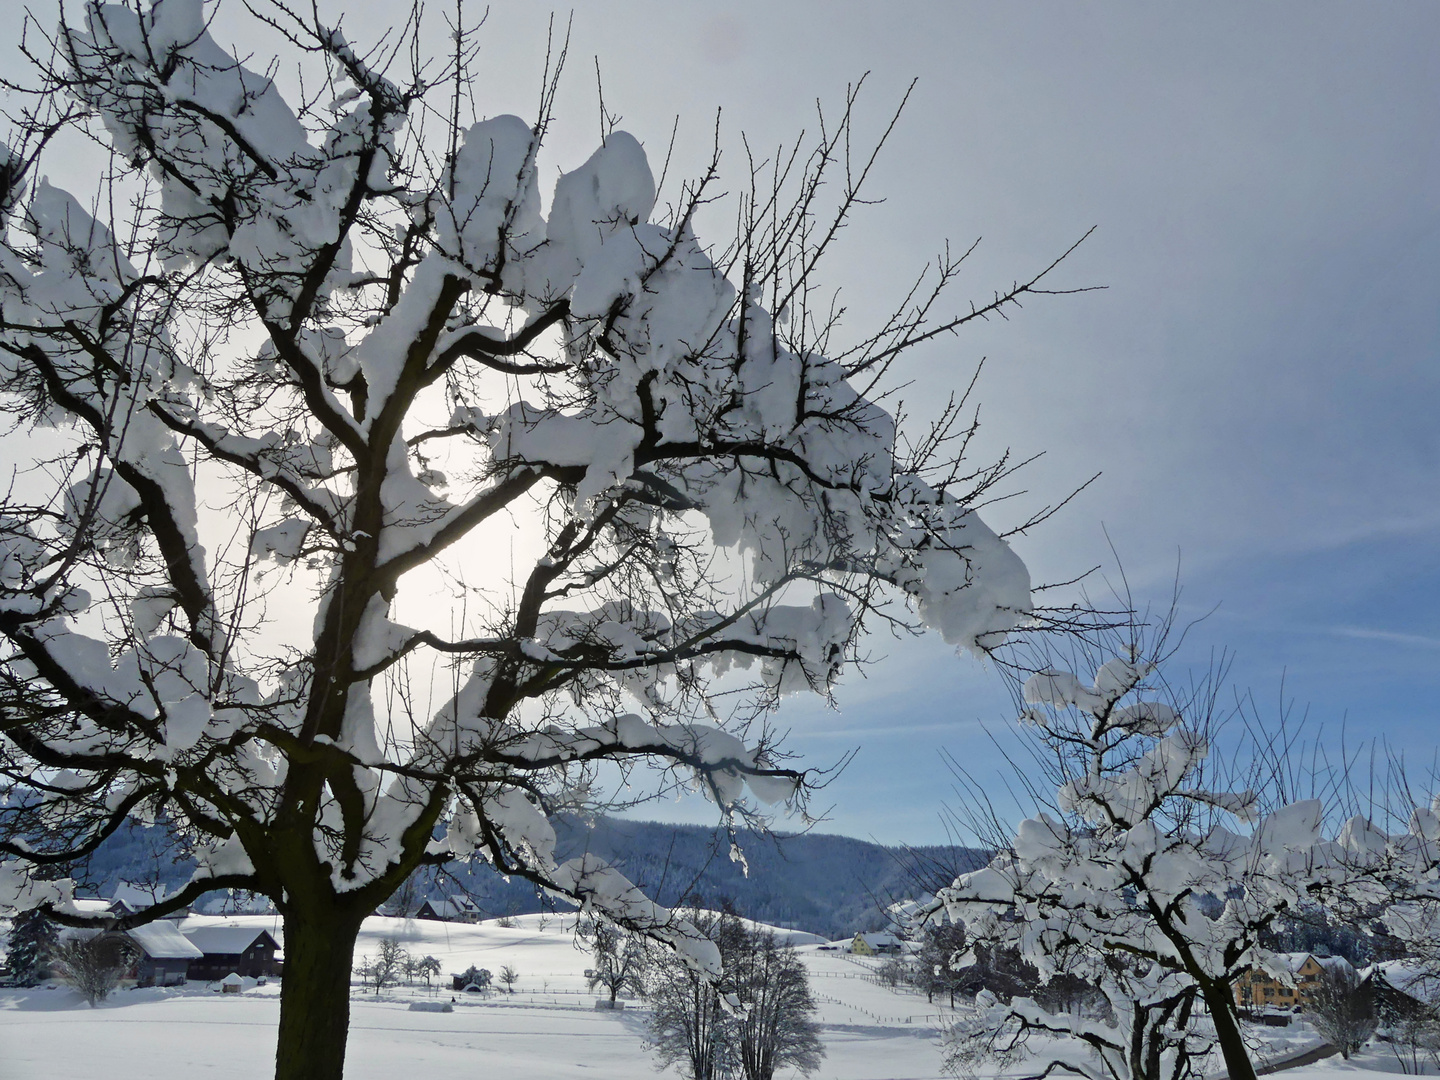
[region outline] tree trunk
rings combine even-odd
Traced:
[[[1211,1016],[1225,1063],[1229,1080],[1258,1080],[1235,1017],[1232,993],[1226,984],[1206,980],[1201,983],[1201,992]]]
[[[358,925],[346,917],[307,918],[291,913],[284,918],[285,961],[281,983],[281,1004],[276,1056],[276,1080],[342,1080],[349,1019],[350,979]]]

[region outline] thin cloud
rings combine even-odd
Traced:
[[[913,735],[939,731],[953,731],[978,725],[979,720],[960,720],[924,724],[894,725],[875,724],[850,728],[826,729],[815,731],[792,730],[791,738],[796,742],[810,738],[871,739]]]
[[[1424,635],[1359,627],[1338,626],[1326,628],[1326,632],[1336,636],[1367,640],[1374,640],[1431,649],[1440,649],[1440,638]]]

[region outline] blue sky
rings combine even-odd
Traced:
[[[1097,470],[1103,477],[1060,516],[1017,544],[1039,580],[1059,580],[1119,554],[1140,599],[1164,603],[1179,564],[1184,618],[1214,612],[1192,631],[1181,659],[1203,665],[1216,649],[1234,652],[1233,681],[1278,716],[1281,686],[1323,741],[1383,739],[1414,763],[1432,760],[1440,666],[1440,428],[1440,149],[1435,121],[1440,100],[1440,10],[1428,5],[989,5],[951,3],[891,5],[728,5],[724,16],[698,5],[577,5],[572,44],[588,75],[599,54],[608,106],[649,146],[664,145],[675,112],[699,152],[714,108],[723,105],[726,128],[765,146],[813,121],[815,97],[835,105],[849,80],[871,71],[866,119],[873,129],[913,76],[921,78],[872,189],[887,200],[858,219],[828,272],[864,326],[942,241],[985,238],[967,283],[977,298],[1042,264],[1093,224],[1098,232],[1073,259],[1063,282],[1108,285],[1106,292],[1033,303],[1015,317],[912,357],[918,407],[988,357],[981,392],[987,452],[1047,453],[1024,479],[1034,501],[1052,501]],[[823,763],[856,746],[861,754],[819,800],[834,807],[828,829],[899,843],[943,839],[938,807],[950,794],[942,746],[983,777],[1002,767],[982,725],[1007,738],[1009,703],[990,672],[940,645],[876,643],[888,658],[839,690],[839,713],[793,699],[780,718],[805,761]],[[578,78],[568,103],[583,117],[579,135],[562,126],[557,141],[593,142],[593,90]],[[496,6],[490,28],[501,36],[534,18],[518,6]],[[705,808],[665,807],[664,812],[703,820]]]
[[[1208,5],[904,3],[689,3],[580,0],[574,8],[570,61],[545,167],[574,167],[598,142],[593,56],[603,71],[606,104],[659,164],[679,115],[673,175],[699,172],[720,107],[727,174],[740,182],[739,132],[764,148],[814,126],[816,98],[837,112],[848,84],[869,72],[859,131],[878,134],[913,77],[920,79],[870,189],[886,201],[860,213],[822,277],[843,290],[857,335],[883,315],[947,238],[962,246],[983,235],[961,290],[977,300],[1031,273],[1095,226],[1058,281],[1107,290],[1034,302],[1010,319],[916,350],[906,402],[919,419],[985,356],[979,455],[1046,453],[1022,478],[1028,495],[989,514],[1001,526],[1103,474],[1075,503],[1016,545],[1039,581],[1064,580],[1119,553],[1139,599],[1164,603],[1179,564],[1183,619],[1215,611],[1191,633],[1182,660],[1205,663],[1214,649],[1235,652],[1234,683],[1278,702],[1281,681],[1322,738],[1381,738],[1416,762],[1431,760],[1440,677],[1440,302],[1440,8],[1431,3]],[[778,720],[806,763],[823,765],[858,747],[857,760],[816,802],[834,808],[825,829],[892,842],[938,842],[950,786],[941,747],[983,778],[1002,766],[983,725],[1007,739],[1009,703],[993,672],[941,645],[875,641],[881,661],[839,689],[839,711],[792,698]],[[545,51],[546,12],[528,2],[491,3],[475,97],[478,113],[533,115]],[[393,4],[347,0],[345,29],[357,41],[391,22]],[[708,806],[663,804],[646,815],[711,821]],[[273,41],[242,42],[264,55]]]

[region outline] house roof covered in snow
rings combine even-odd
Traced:
[[[128,937],[152,959],[199,959],[203,954],[200,949],[179,932],[172,922],[158,921],[130,929]]]
[[[70,901],[70,906],[77,914],[92,916],[110,912],[112,905],[110,900],[94,898],[75,898]]]
[[[1354,971],[1353,966],[1342,956],[1321,956],[1307,952],[1277,954],[1266,962],[1264,967],[1276,973],[1284,972],[1296,977],[1309,961],[1313,960],[1316,965],[1327,971]]]
[[[122,902],[132,910],[148,907],[165,899],[169,894],[163,886],[154,888],[122,881],[117,886],[111,898],[111,903]]]
[[[477,916],[481,914],[481,910],[471,898],[462,894],[453,894],[444,899],[431,899],[426,902],[435,915],[442,919],[455,919],[464,916]]]
[[[206,955],[241,955],[263,936],[270,936],[264,928],[233,925],[186,927],[180,933]]]
[[[1429,1004],[1440,1004],[1440,976],[1425,970],[1415,961],[1403,959],[1378,963],[1367,969],[1367,974],[1376,975],[1392,988],[1414,999]]]

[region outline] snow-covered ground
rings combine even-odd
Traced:
[[[620,1013],[596,1012],[583,973],[591,959],[574,944],[573,917],[516,916],[514,928],[378,919],[365,921],[356,957],[374,953],[382,937],[397,936],[411,953],[439,958],[443,975],[435,988],[396,988],[377,996],[355,988],[347,1066],[349,1080],[387,1080],[406,1075],[462,1075],[484,1070],[542,1080],[582,1077],[603,1080],[679,1075],[672,1070],[658,1074],[643,1044],[644,1012],[634,1006]],[[198,983],[175,989],[120,990],[99,1008],[89,1009],[70,989],[0,990],[0,1079],[23,1080],[97,1076],[112,1080],[265,1080],[272,1072],[279,987],[273,984],[223,996]],[[940,1055],[934,1018],[939,1012],[921,997],[898,995],[863,978],[868,969],[840,954],[816,952],[814,935],[792,935],[811,969],[828,1055],[819,1075],[837,1080],[939,1080]],[[508,963],[521,973],[515,994],[464,995],[451,992],[449,976],[474,964],[496,973]],[[204,919],[195,922],[262,926],[279,938],[278,920],[268,915]],[[449,1001],[458,998],[451,1013],[409,1012],[412,999]]]
[[[1276,1075],[1283,1075],[1284,1080],[1378,1080],[1382,1076],[1388,1076],[1392,1080],[1399,1080],[1402,1071],[1394,1056],[1386,1049],[1372,1045],[1346,1062],[1337,1055],[1315,1064],[1288,1070]],[[1433,1065],[1426,1070],[1428,1075],[1435,1076],[1435,1069]]]
[[[583,975],[590,958],[574,944],[573,917],[517,916],[514,928],[376,919],[365,922],[356,956],[374,953],[382,937],[395,936],[414,954],[440,959],[443,976],[435,987],[394,988],[377,996],[355,988],[347,1066],[349,1080],[393,1080],[397,1076],[453,1076],[484,1071],[539,1080],[629,1080],[649,1076],[678,1077],[673,1070],[658,1074],[643,1044],[645,1012],[634,1005],[620,1013],[596,1012]],[[50,1080],[57,1077],[103,1077],[107,1080],[265,1080],[272,1074],[279,987],[273,984],[223,996],[198,983],[175,989],[122,990],[92,1010],[70,989],[0,990],[0,1080]],[[917,994],[889,989],[868,978],[876,962],[816,949],[811,935],[799,935],[795,943],[810,972],[828,1056],[817,1075],[828,1080],[941,1080],[938,1030],[947,1010]],[[1285,1072],[1286,1080],[1368,1080],[1362,1075],[1397,1071],[1393,1056],[1369,1052],[1351,1063],[1336,1059]],[[495,972],[508,963],[521,973],[515,994],[453,994],[448,976],[473,964]],[[1316,1042],[1306,1028],[1267,1031],[1271,1058]],[[206,919],[202,922],[264,926],[279,938],[278,920],[265,915]],[[408,1005],[417,999],[447,1002],[456,997],[453,1013],[411,1012]]]

